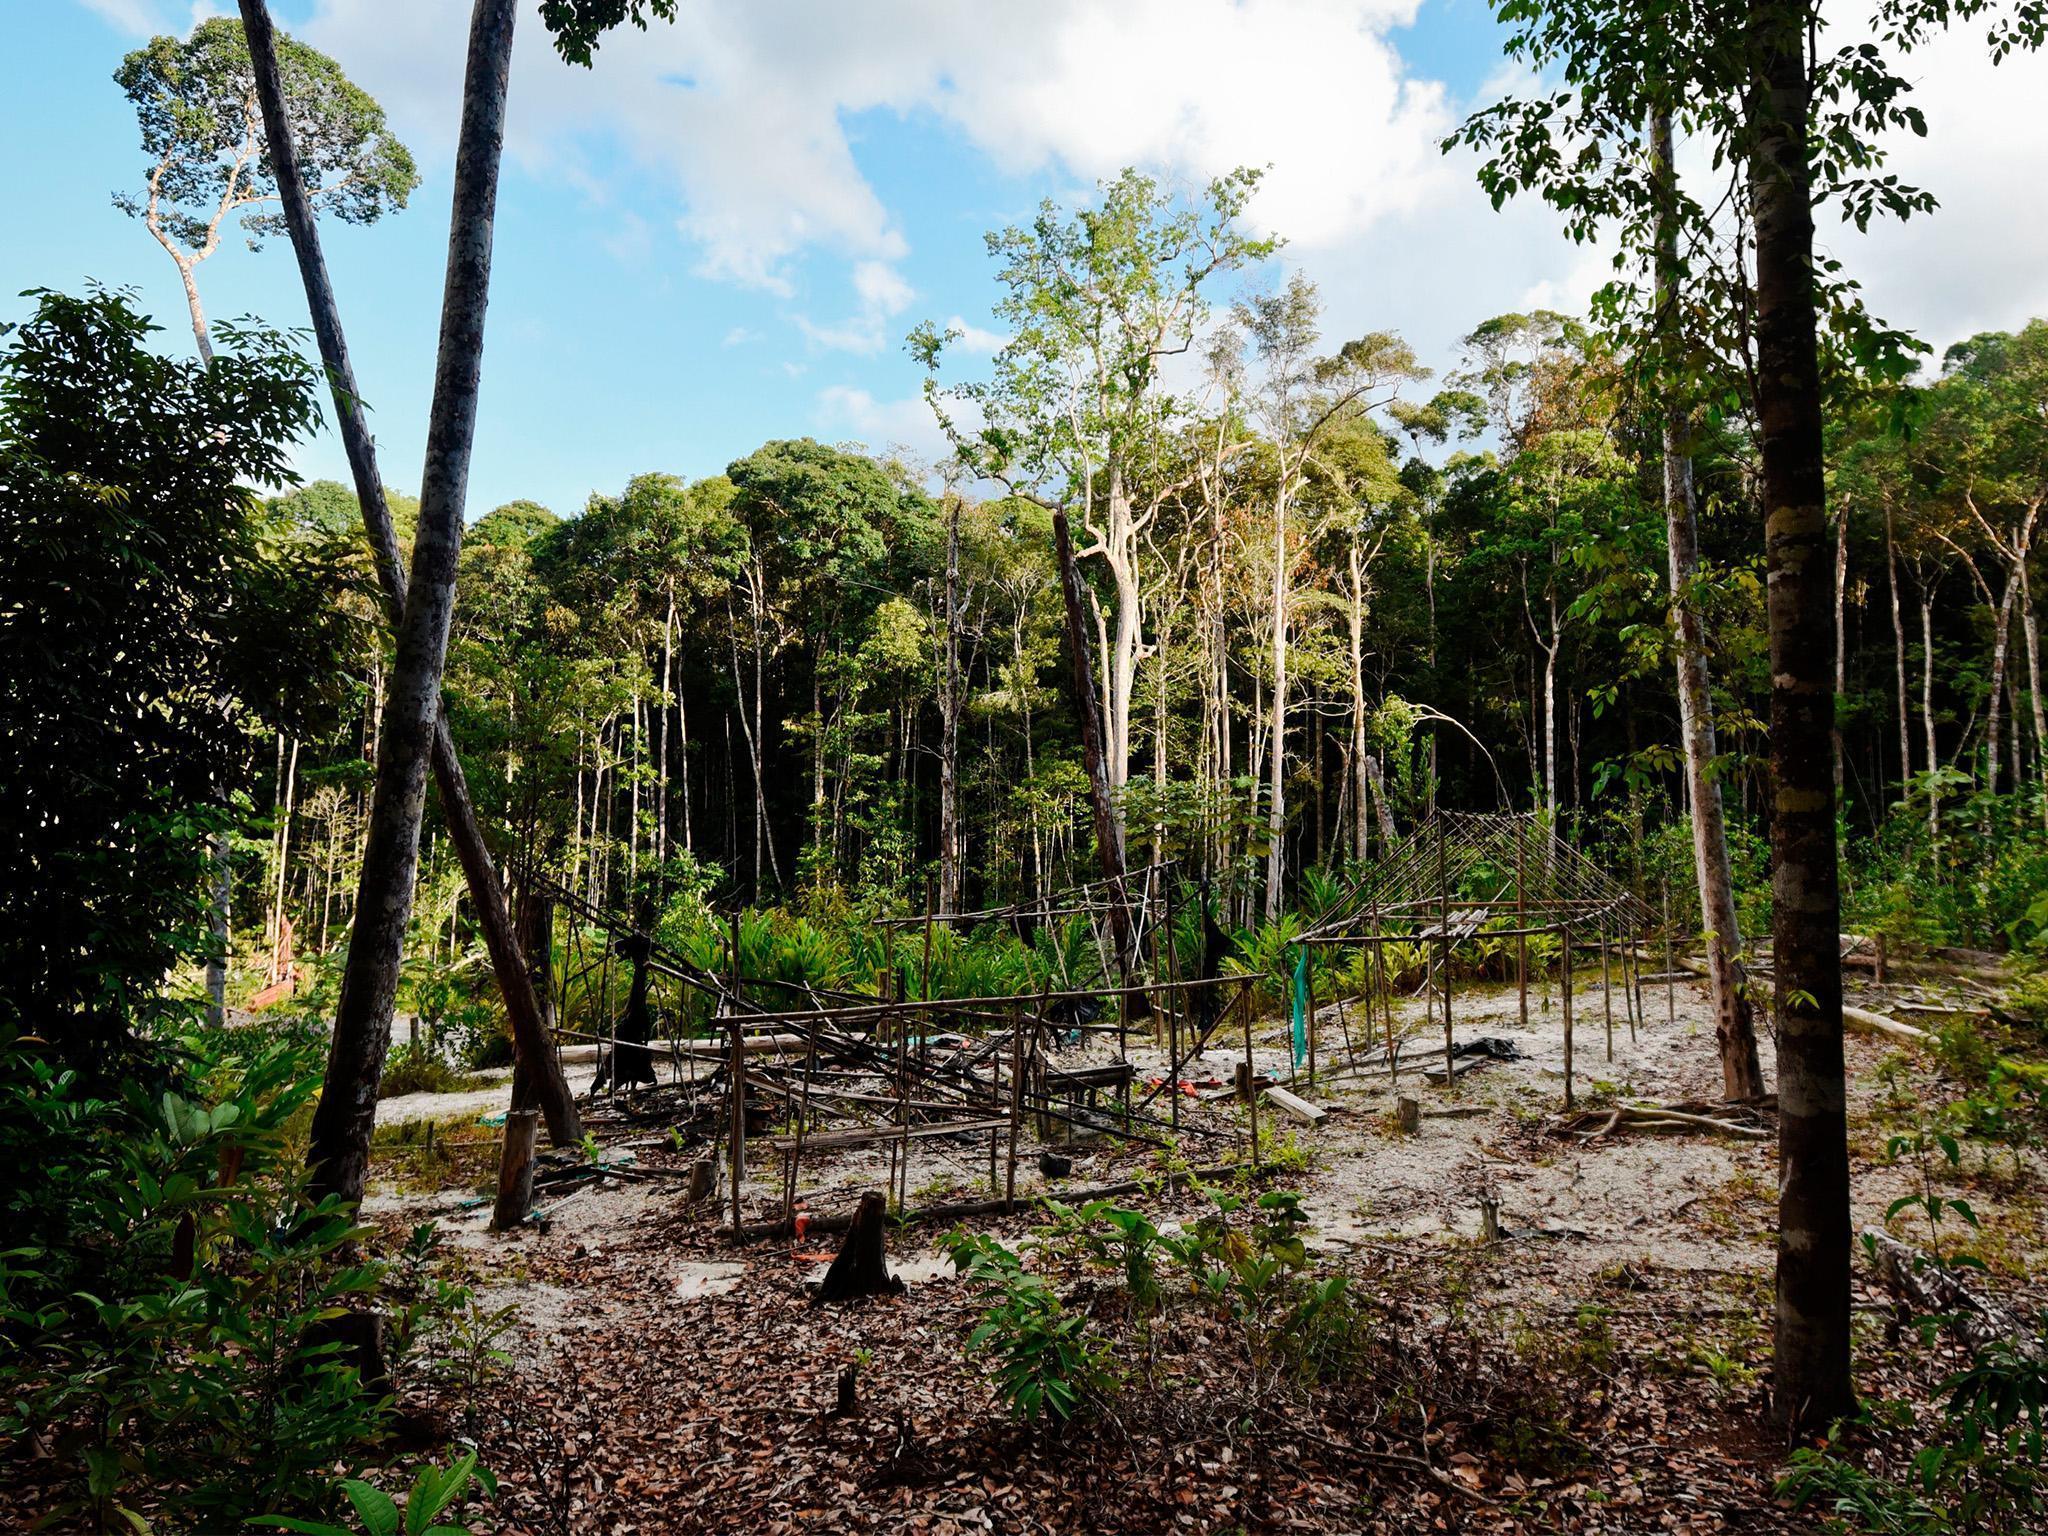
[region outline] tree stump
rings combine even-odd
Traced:
[[[878,1190],[863,1194],[840,1249],[822,1281],[813,1302],[830,1303],[883,1294],[901,1295],[905,1288],[902,1281],[888,1274],[885,1252],[886,1196]]]
[[[690,1165],[684,1198],[685,1204],[696,1205],[710,1198],[714,1194],[716,1183],[716,1167],[710,1159],[698,1159]]]
[[[1479,1200],[1480,1228],[1480,1239],[1482,1243],[1497,1243],[1502,1239],[1499,1219],[1499,1200],[1492,1195],[1482,1195]]]
[[[1411,1135],[1418,1134],[1420,1130],[1421,1108],[1419,1100],[1402,1095],[1397,1101],[1398,1125],[1401,1133]]]

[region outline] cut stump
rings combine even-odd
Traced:
[[[878,1295],[902,1295],[905,1284],[887,1271],[885,1248],[886,1197],[880,1190],[863,1193],[840,1249],[826,1273],[814,1298],[814,1303],[831,1303]]]

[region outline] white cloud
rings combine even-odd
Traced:
[[[966,351],[972,353],[993,354],[1009,343],[1010,336],[973,324],[961,316],[955,314],[946,321],[946,330],[955,334],[954,344]]]
[[[866,389],[845,385],[831,385],[817,392],[814,418],[822,433],[858,442],[877,452],[898,452],[914,462],[930,466],[949,458],[952,450],[929,404],[919,395],[881,400]]]
[[[722,340],[721,346],[728,349],[748,344],[760,339],[757,333],[744,326],[736,325],[729,329]]]
[[[826,0],[705,0],[680,22],[608,38],[589,72],[564,66],[547,51],[538,24],[523,16],[509,130],[512,153],[535,165],[575,159],[596,139],[614,139],[675,183],[685,207],[676,224],[698,249],[701,272],[788,294],[788,261],[813,246],[851,258],[880,279],[907,253],[903,234],[856,163],[847,121],[861,112],[935,113],[1007,171],[1055,168],[1090,180],[1134,163],[1197,181],[1242,164],[1273,165],[1256,218],[1307,243],[1326,243],[1418,202],[1446,180],[1433,141],[1450,120],[1440,88],[1407,76],[1387,30],[1412,15],[1415,0],[1064,0],[1026,7],[961,6],[953,0],[879,0],[857,7]],[[460,6],[391,7],[386,0],[324,0],[303,32],[388,103],[404,131],[445,146],[452,134],[463,48]]]
[[[854,264],[851,281],[860,310],[854,317],[835,323],[820,323],[803,314],[794,315],[794,322],[812,344],[822,348],[869,355],[884,350],[890,339],[891,321],[913,302],[917,292],[892,265],[882,261],[866,260]]]
[[[1604,253],[1566,247],[1551,213],[1527,198],[1497,216],[1473,182],[1471,157],[1436,150],[1464,106],[1402,61],[1402,31],[1423,0],[1043,0],[1032,6],[978,6],[943,0],[695,0],[680,23],[615,33],[588,72],[561,64],[528,7],[515,68],[509,146],[519,162],[563,179],[606,167],[618,147],[676,192],[675,226],[694,249],[697,271],[796,300],[803,256],[839,261],[854,289],[850,314],[793,319],[812,347],[875,356],[889,348],[913,295],[901,267],[909,252],[902,225],[863,172],[856,149],[863,116],[879,113],[949,128],[999,170],[1087,182],[1133,164],[1187,185],[1243,164],[1270,167],[1250,216],[1292,241],[1286,256],[1321,282],[1332,335],[1399,326],[1432,358],[1480,317],[1537,300],[1575,309],[1606,274]],[[2037,103],[2045,61],[2018,57],[1994,72],[1984,60],[1980,27],[1967,27],[1913,61],[1933,136],[1898,147],[1897,170],[1933,188],[1946,207],[1933,218],[1835,242],[1883,315],[1943,340],[2048,308],[2048,204],[2014,191],[2038,181],[2048,145]],[[459,95],[465,6],[319,0],[303,32],[382,98],[418,149],[446,157]],[[1480,94],[1527,85],[1517,68],[1503,63]],[[87,0],[105,12],[125,12],[138,0]],[[1000,341],[976,327],[970,344]]]
[[[916,296],[915,291],[895,269],[883,262],[870,260],[857,263],[853,273],[853,282],[856,293],[868,310],[887,316],[894,316],[906,309]]]
[[[148,0],[79,0],[85,8],[100,16],[111,25],[122,32],[139,36],[166,29],[161,19],[159,7]]]

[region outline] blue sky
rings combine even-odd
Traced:
[[[1274,167],[1254,214],[1291,238],[1284,256],[1320,282],[1332,342],[1367,329],[1398,328],[1441,368],[1472,323],[1511,307],[1576,304],[1603,275],[1604,253],[1567,248],[1540,207],[1491,212],[1464,163],[1435,154],[1438,135],[1504,78],[1497,29],[1482,0],[1047,0],[1025,7],[943,0],[694,0],[679,27],[617,37],[588,74],[558,63],[531,15],[522,20],[470,512],[526,495],[566,513],[643,469],[707,475],[771,437],[801,435],[938,451],[901,338],[921,318],[991,327],[992,275],[980,235],[1131,164],[1189,183],[1241,162]],[[139,184],[143,167],[131,112],[110,77],[125,50],[218,7],[167,0],[0,0],[0,132],[15,150],[0,168],[15,233],[0,249],[0,318],[21,313],[21,288],[133,285],[175,349],[191,345],[173,264],[109,194]],[[425,174],[408,210],[367,229],[328,224],[324,237],[388,481],[415,486],[433,359],[465,5],[448,0],[272,0],[281,24],[326,50],[385,103]],[[1922,87],[1936,132],[1899,164],[1943,198],[1939,219],[1843,246],[1883,312],[1941,342],[2048,310],[2048,224],[2029,195],[2048,169],[2039,59],[1990,73],[1968,48],[1930,54]],[[284,242],[251,254],[235,240],[198,270],[209,313],[303,324],[303,298]],[[301,452],[304,473],[342,477],[339,447],[326,438]],[[61,135],[61,153],[22,152]]]

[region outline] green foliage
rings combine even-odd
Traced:
[[[1125,1380],[1110,1362],[1136,1355],[1150,1378],[1161,1331],[1184,1306],[1221,1325],[1242,1352],[1243,1392],[1254,1404],[1287,1387],[1350,1369],[1362,1353],[1364,1318],[1343,1277],[1312,1275],[1303,1234],[1307,1221],[1296,1194],[1275,1190],[1251,1198],[1211,1188],[1211,1211],[1178,1231],[1165,1232],[1139,1211],[1102,1199],[1077,1207],[1046,1200],[1047,1219],[1017,1252],[991,1237],[957,1230],[941,1240],[942,1249],[990,1302],[969,1341],[969,1349],[991,1355],[997,1391],[1020,1419],[1072,1419],[1100,1409]],[[1114,1305],[1080,1312],[1052,1283],[1053,1271],[1075,1265],[1115,1277]],[[1137,1329],[1128,1345],[1112,1329],[1121,1322]]]
[[[395,1046],[389,1054],[378,1088],[378,1097],[382,1099],[415,1093],[443,1093],[460,1091],[476,1085],[476,1078],[456,1070],[432,1045],[405,1042]]]
[[[422,1466],[413,1483],[402,1513],[392,1497],[359,1478],[344,1480],[341,1487],[360,1524],[355,1529],[289,1516],[254,1517],[249,1523],[301,1533],[305,1536],[462,1536],[468,1526],[442,1521],[442,1516],[458,1513],[473,1479],[487,1496],[496,1496],[496,1479],[485,1469],[478,1467],[476,1453],[471,1450],[445,1468]]]
[[[253,249],[260,237],[283,234],[285,227],[264,138],[247,41],[240,20],[216,17],[201,20],[186,39],[160,35],[125,57],[114,78],[137,112],[145,158],[145,193],[116,195],[115,206],[150,223],[195,260],[212,253],[220,218],[239,209]],[[301,175],[314,208],[349,223],[367,223],[403,206],[420,179],[408,149],[385,130],[384,110],[328,57],[280,32],[275,49]]]
[[[1969,1368],[1949,1378],[1941,1387],[1946,1399],[1935,1422],[1922,1431],[1905,1405],[1872,1411],[1880,1426],[1909,1439],[1897,1466],[1848,1448],[1850,1425],[1836,1425],[1824,1446],[1796,1449],[1779,1489],[1799,1507],[1819,1506],[1839,1517],[1838,1529],[1886,1533],[1890,1536],[1945,1536],[1962,1532],[2034,1530],[2048,1514],[2048,1465],[2043,1458],[2043,1409],[2048,1400],[2048,1338],[2023,1347],[2006,1342],[1980,1351]]]
[[[97,291],[80,300],[38,291],[33,315],[13,331],[0,358],[0,766],[17,832],[0,853],[0,1024],[58,1040],[74,1064],[112,1073],[116,1048],[133,1026],[178,1012],[159,984],[171,967],[207,948],[200,876],[245,767],[242,729],[254,703],[278,697],[281,668],[248,626],[274,614],[293,581],[245,483],[290,483],[290,447],[317,422],[316,374],[281,335],[221,327],[222,351],[210,367],[152,352],[153,326],[120,295]]]
[[[1045,1419],[1061,1424],[1092,1413],[1115,1389],[1117,1380],[1110,1343],[1093,1329],[1087,1317],[1069,1311],[1047,1279],[1026,1269],[1020,1257],[993,1238],[956,1231],[940,1241],[942,1248],[972,1286],[990,1298],[982,1319],[969,1338],[969,1350],[991,1355],[996,1389],[1015,1417],[1028,1423]]]
[[[0,1153],[42,1177],[10,1182],[0,1216],[13,1244],[0,1261],[0,1317],[11,1346],[0,1358],[1,1435],[40,1437],[53,1446],[72,1477],[66,1503],[101,1527],[136,1520],[143,1502],[175,1523],[217,1530],[250,1514],[324,1505],[335,1463],[360,1458],[383,1431],[389,1402],[368,1394],[323,1324],[377,1292],[382,1267],[348,1256],[361,1234],[350,1210],[331,1199],[312,1202],[291,1128],[319,1084],[315,1058],[297,1043],[260,1045],[248,1058],[194,1059],[185,1078],[208,1086],[206,1096],[130,1082],[119,1102],[88,1097],[76,1075],[12,1044],[0,1062]]]

